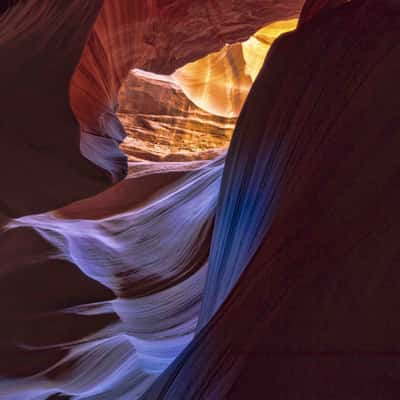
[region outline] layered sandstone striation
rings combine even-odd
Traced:
[[[217,116],[199,108],[189,100],[177,83],[170,77],[147,73],[143,71],[134,70],[130,72],[119,95],[118,117],[124,126],[127,136],[121,146],[130,161],[144,160],[159,161],[179,161],[199,159],[209,159],[214,157],[228,146],[236,119]]]
[[[313,399],[399,399],[399,274],[400,200],[399,171],[400,9],[395,0],[307,0],[299,28],[275,41],[247,97],[254,76],[254,48],[238,44],[270,22],[297,16],[302,1],[278,0],[92,0],[24,0],[0,18],[0,82],[1,102],[0,281],[2,328],[0,334],[0,399],[33,400],[72,398],[83,400],[126,399],[172,400]],[[226,158],[192,161],[198,155],[227,145],[229,130],[240,112]],[[126,91],[120,94],[120,120],[116,117],[119,91],[127,75]],[[269,45],[268,35],[259,34],[254,40]],[[163,75],[153,75],[130,69],[135,68]]]
[[[212,158],[222,150],[227,148],[238,116],[253,82],[256,78],[273,41],[282,33],[295,29],[298,20],[292,19],[266,25],[244,42],[224,46],[221,50],[181,67],[171,75],[160,75],[136,69],[130,71],[119,92],[118,107],[118,115],[127,135],[120,147],[130,160],[177,161]]]

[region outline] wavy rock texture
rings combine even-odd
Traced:
[[[175,83],[171,77],[147,73],[143,71],[135,70],[130,73],[123,86],[119,95],[118,117],[124,126],[127,136],[121,147],[130,161],[144,160],[159,161],[186,161],[198,159],[211,159],[228,146],[237,118],[224,118],[200,109],[188,99],[178,84]]]
[[[130,72],[121,88],[118,98],[118,116],[128,134],[121,147],[129,160],[180,161],[199,159],[210,159],[216,156],[220,151],[228,146],[236,120],[248,92],[260,69],[272,43],[279,35],[295,28],[298,20],[288,20],[269,24],[258,31],[245,42],[224,46],[221,50],[180,68],[171,75],[159,75],[136,69]]]
[[[269,24],[256,32],[250,38],[243,42],[224,46],[221,50],[182,67],[175,71],[172,77],[182,89],[186,96],[199,107],[215,115],[232,118],[238,116],[252,84],[257,76],[273,41],[283,33],[295,29],[297,25],[297,19],[292,19]]]
[[[300,2],[252,1],[155,1],[109,0],[92,2],[27,0],[15,2],[15,6],[0,17],[0,36],[2,105],[2,157],[3,185],[1,193],[1,219],[0,241],[2,312],[4,324],[0,338],[0,398],[10,400],[36,400],[54,398],[95,399],[132,399],[140,397],[192,339],[195,332],[206,275],[213,223],[224,163],[224,154],[212,161],[154,163],[150,162],[128,163],[119,146],[126,133],[116,114],[121,84],[133,67],[168,75],[185,64],[233,42],[244,40],[266,23],[299,15]],[[208,133],[207,139],[232,128],[232,119],[216,116],[198,108],[176,91],[176,97],[168,111],[175,119],[187,116],[181,106],[200,116],[199,132],[211,125],[216,130]],[[151,92],[158,83],[147,79],[142,85]],[[15,153],[21,162],[15,170],[5,169],[15,162]],[[25,120],[16,114],[22,107],[27,109]],[[127,174],[127,178],[105,191],[105,189]],[[167,96],[176,83],[163,88]],[[173,115],[177,106],[181,115]],[[164,130],[176,127],[170,123]]]
[[[95,0],[81,6],[79,1],[28,0],[16,2],[15,7],[1,17],[1,40],[2,78],[3,107],[5,118],[1,125],[4,136],[2,170],[13,164],[17,152],[23,164],[11,174],[4,177],[1,201],[3,212],[11,217],[53,209],[77,199],[97,193],[125,175],[127,170],[126,159],[118,147],[124,136],[124,131],[114,113],[119,89],[130,68],[140,68],[159,73],[170,73],[185,64],[220,48],[225,44],[246,39],[260,27],[272,21],[297,15],[301,6],[301,0],[294,0],[276,5],[276,1],[262,1],[258,0],[213,2],[180,0],[165,2],[161,1]],[[30,199],[20,195],[19,184],[26,180],[25,190],[31,194]],[[22,108],[27,110],[24,119],[19,118],[17,110]],[[25,74],[19,73],[23,67]]]
[[[133,165],[127,179],[99,196],[69,206],[54,213],[28,216],[10,222],[2,229],[0,253],[2,261],[2,316],[7,323],[2,333],[0,371],[3,377],[0,383],[0,399],[45,399],[57,393],[67,394],[77,399],[134,399],[141,395],[154,380],[189,342],[194,335],[206,273],[212,223],[223,166],[223,157],[209,163],[149,164]],[[143,186],[147,188],[148,194],[134,197]],[[14,294],[19,290],[24,294],[20,297]]]
[[[275,43],[240,116],[227,159],[217,212],[198,334],[192,343],[144,397],[150,399],[240,399],[244,398],[315,399],[396,398],[399,394],[397,383],[400,373],[398,361],[400,327],[394,306],[399,303],[398,272],[400,220],[397,205],[400,199],[398,181],[399,161],[396,151],[400,143],[397,133],[399,53],[399,5],[391,1],[353,1],[339,7],[323,10],[300,29],[281,38]]]
[[[158,75],[139,70],[132,70],[120,90],[118,104],[118,116],[128,135],[121,147],[130,160],[144,159],[169,161],[174,160],[210,159],[216,155],[216,148],[226,148],[229,143],[237,117],[249,90],[261,67],[272,42],[281,34],[295,28],[298,20],[288,20],[269,24],[258,31],[245,42],[224,46],[221,50],[181,67],[171,75]]]
[[[142,73],[129,76],[141,84],[124,95],[138,97],[135,108],[128,110],[133,137],[146,136],[146,151],[139,153],[132,145],[134,158],[165,159],[165,151],[151,149],[151,132],[180,128],[176,121],[190,113],[201,116],[199,132],[214,122],[235,118],[256,73],[250,69],[251,51],[240,43],[269,22],[299,16],[301,1],[243,0],[203,1],[173,0],[143,1],[121,0],[70,1],[22,0],[0,17],[2,170],[1,218],[0,243],[0,280],[2,327],[0,335],[0,399],[33,400],[68,398],[91,400],[167,399],[390,399],[398,398],[399,365],[398,272],[400,223],[398,174],[399,46],[400,7],[394,0],[306,1],[299,28],[275,41],[239,116],[228,153],[210,161],[170,162],[130,162],[119,147],[126,133],[116,114],[121,86],[132,67],[171,77],[165,78]],[[209,62],[220,48],[224,57],[238,61],[223,63],[223,77],[237,65],[243,72],[232,74],[230,95],[212,79],[193,80],[198,67],[186,64],[207,55],[205,73],[218,75],[222,64]],[[185,132],[193,130],[193,121],[186,121],[172,158],[181,157]],[[171,112],[174,122],[157,127]],[[210,144],[216,139],[214,131],[205,136]],[[216,102],[208,100],[210,92],[218,93]],[[137,127],[139,109],[142,125]],[[27,118],[20,118],[21,106]],[[121,182],[106,188],[128,174]]]
[[[1,150],[0,165],[2,172],[2,188],[0,197],[1,213],[10,216],[15,216],[47,210],[105,189],[111,182],[109,175],[105,170],[97,168],[80,154],[79,147],[79,126],[70,108],[68,95],[70,79],[78,62],[87,37],[102,5],[102,1],[91,1],[82,6],[78,0],[68,2],[33,1],[20,1],[7,13],[0,16],[0,44],[1,106],[2,110],[1,127]],[[80,21],[80,29],[76,29],[76,21]],[[21,109],[25,110],[22,119],[20,113]]]

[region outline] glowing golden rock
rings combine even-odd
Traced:
[[[298,19],[292,19],[271,24],[261,29],[245,42],[226,46],[218,52],[210,54],[202,59],[186,65],[174,72],[173,77],[189,99],[199,107],[213,114],[226,117],[233,117],[238,116],[247,94],[263,63],[266,55],[273,41],[283,33],[295,29]]]

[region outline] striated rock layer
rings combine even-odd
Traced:
[[[4,154],[1,158],[1,170],[6,171],[18,154],[20,165],[4,176],[0,201],[4,214],[16,216],[53,209],[77,199],[97,193],[124,176],[127,171],[126,156],[117,148],[125,135],[122,127],[115,115],[118,92],[122,82],[131,68],[140,68],[167,75],[185,64],[220,48],[225,44],[244,40],[266,23],[298,15],[302,1],[225,0],[220,2],[197,0],[158,1],[96,0],[83,4],[79,1],[28,0],[19,2],[0,17],[1,43],[1,85],[3,117],[2,124]],[[31,196],[21,195],[20,182],[25,182],[24,188]],[[18,117],[20,108],[25,110],[24,119]]]
[[[247,94],[261,67],[272,42],[281,34],[296,27],[297,20],[287,20],[269,24],[258,31],[245,42],[224,46],[221,50],[181,67],[171,75],[159,75],[136,69],[130,72],[119,93],[118,104],[118,116],[125,129],[127,136],[121,147],[130,160],[144,159],[155,160],[176,160],[208,159],[214,157],[219,150],[228,146],[236,120]]]
[[[399,278],[398,273],[400,222],[398,109],[400,7],[394,0],[306,0],[299,28],[275,41],[239,116],[228,153],[210,161],[129,163],[119,147],[126,134],[116,115],[120,86],[133,67],[172,77],[141,75],[141,87],[153,95],[128,112],[147,129],[133,128],[138,137],[163,128],[167,147],[165,112],[173,113],[173,128],[179,130],[178,108],[200,115],[202,128],[217,118],[235,118],[255,73],[249,69],[251,53],[244,45],[223,46],[244,41],[267,23],[299,16],[301,1],[268,0],[147,0],[106,0],[102,1],[24,0],[0,17],[2,174],[0,246],[1,273],[0,398],[7,400],[40,400],[63,397],[88,400],[291,399],[395,399],[399,397]],[[206,75],[220,71],[220,64],[209,63],[219,50],[239,63],[224,62],[223,72],[239,65],[242,69],[224,86],[211,79],[193,80],[197,65],[174,71],[206,55]],[[185,135],[193,133],[193,119],[181,132],[172,159],[185,148]],[[156,115],[151,115],[156,92],[161,93]],[[208,101],[215,88],[216,101]],[[134,157],[141,155],[132,145]],[[126,179],[105,190],[126,175]]]
[[[301,2],[251,1],[165,1],[98,0],[89,2],[73,1],[22,0],[0,17],[0,39],[2,104],[4,112],[1,122],[3,187],[1,193],[0,258],[2,262],[0,281],[3,324],[0,336],[0,398],[8,400],[38,400],[63,397],[89,400],[138,399],[187,345],[195,333],[206,275],[215,211],[224,164],[224,154],[212,161],[127,163],[127,156],[118,148],[125,136],[124,128],[116,115],[120,87],[132,68],[146,69],[161,74],[169,74],[185,64],[231,43],[244,40],[268,22],[298,15]],[[200,130],[212,126],[213,147],[217,132],[225,132],[227,118],[211,116],[186,100],[176,91],[177,101],[182,123],[186,107],[201,120],[197,131],[194,119],[182,132],[201,143]],[[26,108],[26,119],[21,118],[17,111]],[[148,89],[157,83],[145,81]],[[126,179],[105,190],[126,175]]]
[[[28,216],[9,221],[0,231],[0,257],[3,261],[0,283],[2,300],[0,308],[4,323],[0,338],[0,398],[6,400],[29,400],[46,399],[58,393],[77,399],[137,399],[193,338],[206,274],[212,224],[223,167],[223,157],[211,162],[175,163],[143,163],[131,166],[127,178],[102,194],[70,205],[55,212]]]
[[[400,216],[397,206],[400,200],[399,179],[400,162],[396,153],[400,143],[397,133],[399,101],[399,5],[391,1],[353,1],[341,6],[323,9],[295,31],[277,40],[248,98],[238,122],[227,158],[217,212],[198,334],[185,351],[154,385],[144,398],[149,399],[284,399],[393,399],[399,396],[400,367],[398,362],[400,325],[397,318],[395,305],[399,304],[399,282],[398,275]]]
[[[181,161],[199,159],[211,159],[228,146],[236,119],[220,117],[203,110],[193,104],[186,96],[180,87],[168,76],[152,75],[142,71],[135,70],[130,73],[122,88],[119,97],[118,117],[123,125],[127,136],[121,146],[130,161],[140,160],[165,161]]]

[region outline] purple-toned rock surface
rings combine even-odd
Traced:
[[[284,0],[92,0],[23,0],[1,2],[0,13],[0,166],[2,173],[0,196],[0,400],[74,399],[79,400],[196,400],[289,399],[310,400],[397,399],[400,393],[399,302],[400,217],[399,150],[400,6],[394,0],[306,0]],[[242,42],[269,22],[300,17],[299,28],[276,39],[237,119],[238,103],[221,112],[221,102],[204,101],[193,87],[190,74],[174,71],[229,44]],[[241,82],[234,98],[244,98],[241,90],[252,85],[243,46],[235,45],[224,53],[235,78],[227,83]],[[226,146],[233,123],[235,128],[228,151],[220,148]]]

